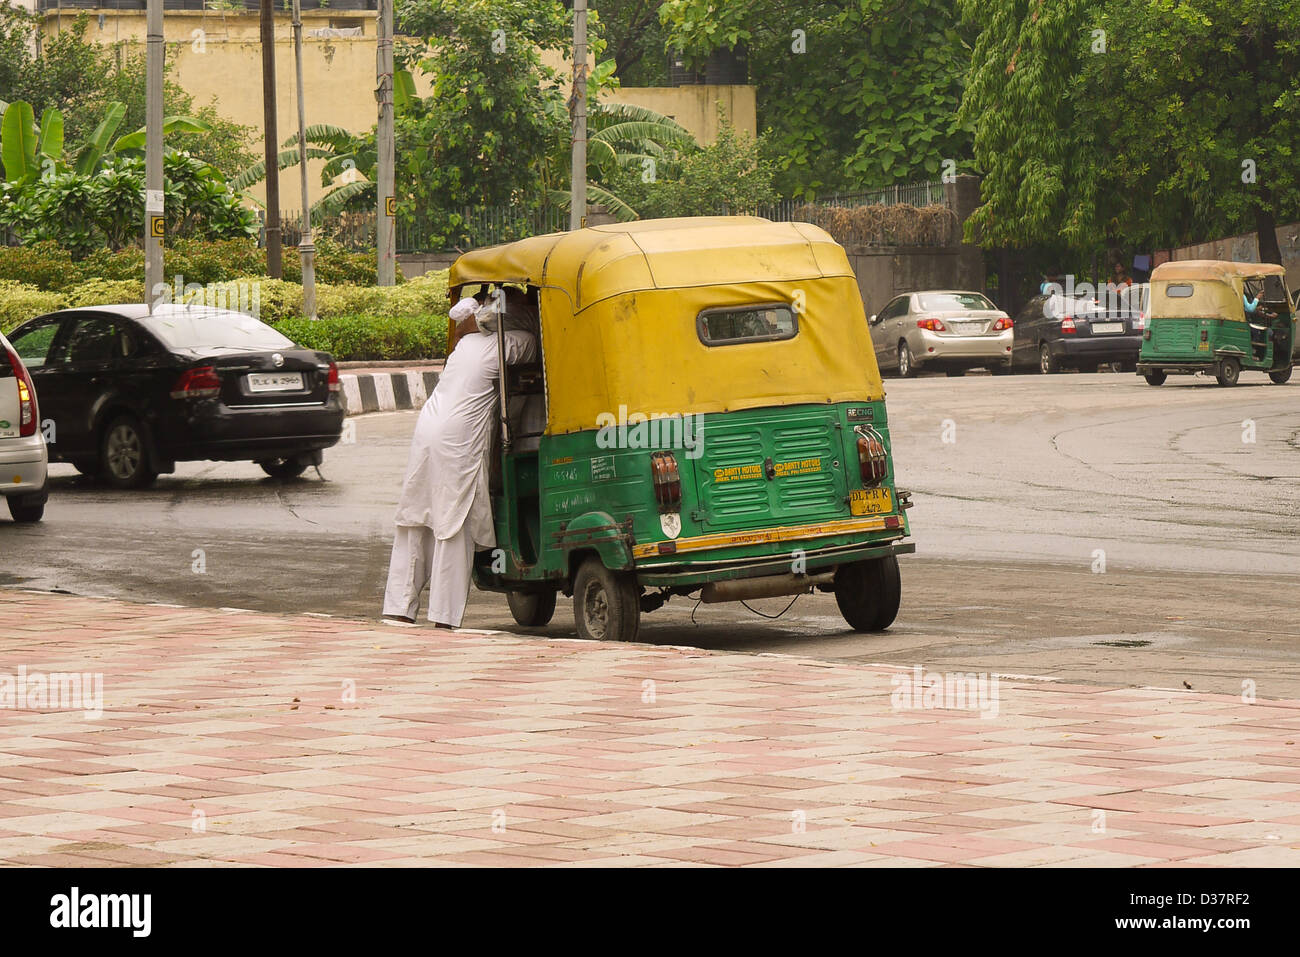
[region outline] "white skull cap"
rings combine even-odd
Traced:
[[[452,322],[458,324],[465,319],[475,314],[479,305],[477,301],[471,297],[465,297],[458,301],[449,311],[449,316]]]

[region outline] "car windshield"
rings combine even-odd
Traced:
[[[985,297],[979,293],[959,292],[943,292],[939,293],[925,293],[918,296],[921,310],[928,311],[993,310],[997,308]]]
[[[173,312],[158,312],[142,320],[142,324],[172,349],[235,349],[245,351],[287,349],[295,347],[292,341],[271,327],[248,315],[231,311],[177,311]]]

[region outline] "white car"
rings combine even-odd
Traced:
[[[900,376],[909,377],[924,369],[942,370],[951,375],[961,375],[971,368],[984,367],[996,374],[1009,372],[1012,354],[1013,322],[1007,314],[978,292],[951,290],[930,290],[901,295],[892,300],[878,313],[870,317],[869,326],[878,365],[881,370],[896,370]]]
[[[47,495],[47,450],[41,426],[36,393],[30,374],[6,338],[0,334],[0,492],[7,500],[10,512],[15,522],[30,523],[39,521],[43,516]]]

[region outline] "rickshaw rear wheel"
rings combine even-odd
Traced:
[[[513,617],[518,624],[525,627],[543,627],[552,620],[557,602],[557,593],[554,589],[543,592],[529,592],[511,591],[507,592],[507,601]]]
[[[599,558],[592,556],[583,561],[575,577],[573,594],[575,621],[579,637],[587,640],[608,641],[635,641],[639,630],[640,598],[635,576],[630,573],[613,571],[606,568]]]
[[[1271,371],[1268,373],[1271,381],[1276,384],[1284,384],[1291,378],[1293,366],[1288,366],[1286,369]]]
[[[1167,379],[1167,374],[1162,370],[1152,370],[1144,373],[1144,378],[1149,385],[1156,386],[1163,385]]]
[[[894,622],[901,602],[901,580],[896,555],[886,556],[845,565],[836,570],[834,581],[836,603],[851,628],[860,632],[884,631]]]
[[[1219,369],[1215,376],[1220,386],[1233,386],[1237,384],[1240,372],[1240,364],[1238,360],[1233,357],[1227,357],[1220,362]]]

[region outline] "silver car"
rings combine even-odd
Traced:
[[[950,376],[961,376],[970,368],[983,367],[996,374],[1009,372],[1013,345],[1013,320],[978,291],[932,290],[911,293],[895,297],[878,313],[870,317],[869,324],[878,366],[883,370],[893,370],[903,377],[915,376],[921,369],[943,370]]]
[[[43,516],[47,495],[47,451],[40,421],[35,387],[25,365],[4,336],[0,334],[0,494],[6,498],[10,512],[15,522],[28,523],[39,521]]]

